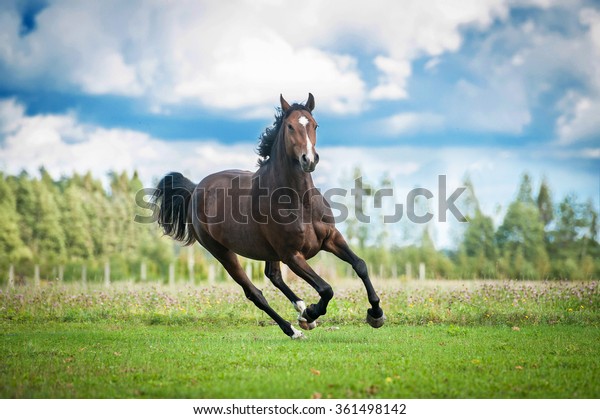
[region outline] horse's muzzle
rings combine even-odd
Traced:
[[[309,158],[306,154],[302,154],[299,160],[300,161],[300,165],[303,171],[309,173],[314,171],[318,162],[319,162],[319,155],[315,152],[313,159]]]

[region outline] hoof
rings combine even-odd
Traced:
[[[385,315],[382,314],[381,317],[377,318],[372,317],[370,313],[368,311],[367,313],[366,321],[371,327],[376,328],[380,328],[384,323],[386,319]]]
[[[305,320],[306,319],[300,319],[299,317],[298,322],[300,327],[305,330],[311,330],[315,328],[316,326],[316,321],[310,322],[310,323]]]
[[[293,340],[299,340],[306,339],[306,336],[300,331],[292,327],[292,329],[294,333],[289,337]]]
[[[304,310],[298,317],[298,322],[300,327],[305,330],[311,330],[315,328],[316,326],[316,321],[314,321],[314,320],[310,322],[308,321]]]

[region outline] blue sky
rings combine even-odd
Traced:
[[[317,97],[315,115],[320,125],[317,148],[322,159],[313,177],[322,188],[334,187],[358,165],[372,182],[389,173],[401,195],[414,186],[435,187],[438,174],[446,174],[451,187],[460,186],[465,174],[470,174],[485,211],[501,221],[502,210],[513,197],[521,174],[529,171],[537,185],[546,176],[557,200],[570,192],[599,204],[600,184],[600,8],[596,2],[573,0],[369,1],[310,1],[291,3],[277,0],[212,2],[121,1],[7,1],[0,3],[0,170],[11,173],[26,169],[33,172],[42,164],[55,176],[90,170],[99,177],[111,170],[137,170],[147,184],[167,171],[178,170],[197,180],[214,171],[232,167],[254,169],[256,139],[271,120],[281,92],[290,102],[306,100],[309,91]],[[442,246],[452,242],[447,226],[437,226]]]

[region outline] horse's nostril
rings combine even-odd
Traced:
[[[301,162],[305,164],[309,163],[308,162],[308,160],[306,154],[302,154],[301,158]]]
[[[319,162],[319,154],[317,153],[315,153],[315,160],[314,158],[315,164]]]

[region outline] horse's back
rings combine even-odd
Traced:
[[[248,183],[248,185],[244,185],[249,187],[254,172],[245,170],[231,169],[214,173],[207,176],[201,180],[196,189],[210,190],[216,188],[226,188],[228,189],[235,185],[236,179],[239,179],[240,182]]]
[[[207,175],[198,185],[195,191],[195,197],[197,218],[200,222],[193,225],[204,245],[202,238],[208,236],[212,240],[240,255],[254,259],[265,260],[277,260],[277,254],[270,245],[262,233],[260,224],[253,219],[252,208],[252,180],[255,173],[250,171],[238,170],[228,170]]]

